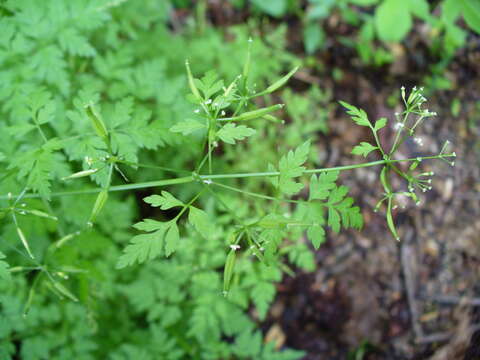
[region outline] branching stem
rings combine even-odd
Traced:
[[[240,178],[267,177],[279,176],[281,172],[275,171],[269,172],[240,173],[228,174],[221,174],[189,176],[145,182],[120,185],[110,186],[108,191],[123,191],[146,188],[166,186],[180,184],[188,183],[200,180],[206,180]],[[419,159],[424,160],[436,159],[448,157],[455,157],[455,154],[441,154],[443,155],[427,156],[423,157],[394,160],[381,160],[365,163],[334,167],[305,170],[302,174],[312,174],[336,171],[342,171],[375,166],[384,165],[388,162],[389,163],[411,162]],[[87,194],[93,194],[102,191],[102,188],[92,188],[79,190],[55,192],[51,193],[52,197]],[[23,196],[23,198],[40,198],[40,194],[34,194],[30,193]],[[4,200],[8,199],[8,195],[1,195],[0,200]]]

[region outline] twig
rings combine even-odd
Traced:
[[[404,275],[406,292],[407,292],[407,297],[411,318],[412,325],[416,340],[424,338],[423,331],[419,321],[419,313],[415,299],[415,285],[414,276],[412,268],[414,267],[415,252],[413,251],[411,243],[412,237],[412,231],[408,231],[406,234],[405,239],[402,245],[401,250],[401,262]]]
[[[469,306],[480,306],[480,298],[472,298],[467,296],[445,295],[435,295],[435,296],[427,298],[425,300],[439,303],[444,304],[448,304],[455,305],[461,303],[462,305]]]
[[[452,336],[456,335],[455,334],[455,331],[448,331],[444,332],[441,332],[435,333],[428,335],[426,335],[416,339],[416,343],[419,344],[425,344],[437,342],[442,342],[451,340]],[[468,329],[470,333],[473,333],[479,330],[480,330],[480,324],[474,324],[470,326],[469,325]]]

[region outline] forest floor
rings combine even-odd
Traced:
[[[384,217],[373,210],[378,199],[377,168],[366,168],[343,175],[341,181],[352,189],[352,195],[359,203],[365,219],[363,232],[347,232],[330,237],[316,254],[317,270],[310,274],[298,272],[295,277],[286,277],[278,286],[279,294],[263,327],[267,339],[275,339],[279,345],[307,351],[306,360],[362,359],[366,360],[389,359],[471,360],[480,358],[480,185],[480,106],[480,37],[470,33],[467,45],[456,55],[444,74],[453,84],[453,89],[428,93],[429,110],[437,112],[438,116],[425,121],[422,131],[424,146],[420,148],[412,142],[400,149],[400,157],[413,157],[423,154],[437,154],[445,140],[449,140],[457,156],[454,168],[442,161],[426,162],[421,165],[425,171],[434,171],[433,189],[423,195],[420,207],[410,202],[396,210],[395,216],[401,238],[400,242],[395,241],[388,232]],[[387,106],[389,96],[403,85],[407,88],[421,86],[431,64],[440,59],[432,59],[428,52],[429,45],[420,28],[415,28],[404,42],[389,49],[396,54],[394,63],[380,67],[365,66],[354,50],[337,42],[337,35],[349,36],[351,29],[334,21],[326,21],[327,47],[313,55],[315,60],[323,64],[322,73],[316,73],[309,68],[300,70],[292,81],[292,87],[300,92],[315,83],[331,90],[334,98],[360,105],[373,118],[385,117],[392,118],[395,111],[401,111],[400,104],[393,108]],[[329,119],[330,131],[318,145],[326,166],[339,166],[356,162],[350,154],[352,146],[370,135],[360,127],[354,127],[344,113],[339,111]],[[224,13],[220,7],[209,9],[210,20],[215,26],[222,27],[245,21],[247,14]],[[288,22],[289,50],[304,58],[299,19],[281,19]],[[392,140],[393,130],[383,132],[381,140],[388,148]],[[460,102],[459,114],[452,115],[451,105],[453,98]],[[340,80],[332,75],[339,69],[343,75]],[[399,188],[406,186],[399,181],[392,186]]]
[[[365,353],[363,359],[429,359],[433,360],[480,359],[480,330],[480,296],[480,182],[479,120],[480,82],[480,37],[473,37],[467,49],[476,49],[459,53],[448,68],[447,77],[455,84],[452,91],[437,91],[429,96],[429,108],[440,115],[425,121],[422,131],[423,148],[409,142],[401,149],[399,157],[409,158],[425,154],[437,154],[445,140],[449,140],[457,156],[454,168],[441,161],[423,163],[423,171],[434,171],[433,189],[423,195],[420,207],[410,202],[397,209],[394,216],[400,229],[401,241],[397,242],[389,235],[384,217],[373,210],[378,199],[377,168],[368,168],[342,175],[342,181],[352,189],[354,198],[359,202],[366,222],[363,232],[350,232],[332,237],[319,250],[316,257],[318,269],[314,274],[299,274],[294,278],[286,278],[279,286],[280,295],[272,310],[268,331],[282,329],[287,346],[308,351],[305,360],[346,359],[353,349]],[[334,71],[327,66],[340,66],[343,74],[340,81],[321,74],[307,74],[309,79],[318,79],[322,86],[333,89],[333,98],[361,105],[372,118],[386,117],[393,118],[393,112],[401,111],[401,107],[392,109],[385,105],[390,94],[401,86],[419,86],[428,69],[419,65],[419,58],[425,56],[421,40],[401,49],[401,56],[392,64],[379,68],[369,68],[360,64],[354,53],[335,42],[318,56],[326,66],[325,75]],[[329,121],[330,132],[320,146],[326,160],[325,166],[348,165],[355,161],[349,153],[353,145],[370,135],[358,127],[353,127],[344,113],[337,113]],[[461,103],[461,109],[457,116],[452,115],[450,103],[455,97]],[[389,147],[393,130],[384,132],[381,141]],[[405,187],[400,180],[393,186]],[[420,62],[427,65],[428,59]]]

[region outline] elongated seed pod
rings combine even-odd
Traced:
[[[36,282],[35,280],[32,286],[29,291],[26,303],[25,304],[23,310],[23,315],[25,318],[28,314],[32,304],[34,296],[36,292]],[[40,275],[37,275],[37,279]]]
[[[224,270],[224,274],[223,293],[225,297],[227,295],[230,288],[231,279],[232,277],[236,259],[236,250],[232,249],[227,256],[227,257]]]
[[[55,281],[56,282],[52,282],[53,285],[56,290],[61,294],[66,297],[75,302],[79,301],[78,300],[64,285],[60,283]]]
[[[387,168],[388,167],[384,166],[381,171],[380,175],[380,179],[383,186],[386,192],[391,192],[390,186],[387,177]]]
[[[400,239],[396,230],[395,225],[393,219],[392,212],[392,199],[391,196],[388,200],[387,212],[386,216],[387,218],[387,224],[392,234],[397,241],[401,240]]]
[[[94,109],[92,104],[88,104],[85,108],[87,115],[90,119],[93,127],[98,136],[100,136],[106,143],[108,140],[108,131],[104,123],[100,117],[101,116],[97,115]]]
[[[270,113],[278,110],[284,107],[284,104],[276,104],[276,105],[247,112],[244,113],[238,116],[229,119],[232,121],[243,121],[250,120],[262,117]]]
[[[108,198],[108,190],[104,189],[98,195],[91,213],[89,220],[88,225],[93,225],[93,223],[98,215],[100,213]]]
[[[191,90],[192,93],[196,99],[200,100],[202,99],[200,94],[194,82],[194,79],[191,72],[188,60],[186,60],[185,63],[186,68],[187,72],[189,86]]]
[[[27,240],[24,235],[23,230],[22,232],[21,228],[17,227],[17,229],[16,227],[17,233],[23,244],[29,256],[33,259],[34,259],[34,257],[31,251]]]
[[[91,169],[85,170],[78,172],[72,174],[68,176],[62,178],[63,181],[67,180],[84,177],[92,175],[96,173],[100,169],[94,168],[96,169]]]
[[[80,233],[78,230],[77,232],[71,233],[63,237],[56,242],[55,245],[56,248],[60,248],[61,247],[70,240],[74,238],[74,237],[79,235]]]
[[[243,77],[244,85],[246,82],[250,71],[251,55],[251,48],[253,41],[250,37],[248,41],[247,54],[247,58],[245,62],[242,75]]]
[[[57,217],[41,211],[33,209],[34,210],[28,210],[27,213],[40,217],[46,218],[56,221],[59,219]]]
[[[271,93],[275,91],[284,85],[294,74],[298,69],[299,67],[297,66],[293,69],[287,74],[272,84],[263,91],[258,94],[257,95],[257,96]]]

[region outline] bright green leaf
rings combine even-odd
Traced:
[[[351,152],[352,154],[357,155],[361,155],[365,157],[371,152],[379,148],[376,146],[374,146],[369,143],[365,142],[361,142],[360,145],[355,146]]]

